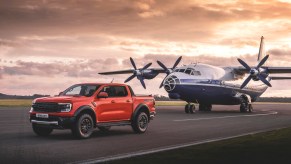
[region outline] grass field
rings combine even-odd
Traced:
[[[200,164],[207,163],[224,163],[247,164],[255,164],[259,163],[270,164],[278,163],[282,164],[286,163],[291,163],[291,128],[284,128],[286,129],[276,130],[268,132],[240,137],[228,140],[221,141],[215,142],[174,150],[157,153],[115,161],[108,162],[114,164],[130,164],[136,163],[140,164],[157,163],[168,163],[166,164],[177,163],[181,164],[196,163]]]
[[[30,99],[0,99],[0,107],[10,107],[25,106],[31,106],[32,102],[32,100]]]

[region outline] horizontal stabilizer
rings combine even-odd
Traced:
[[[287,79],[291,80],[291,77],[269,77],[273,80],[289,80]]]

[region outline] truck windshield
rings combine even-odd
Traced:
[[[87,84],[77,84],[79,85],[74,85],[65,90],[61,95],[72,96],[84,96],[89,97],[93,95],[100,86],[101,85]]]

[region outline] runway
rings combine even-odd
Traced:
[[[254,106],[254,113],[239,113],[239,106],[213,106],[213,112],[199,112],[192,114],[185,114],[182,106],[169,106],[157,107],[157,116],[150,124],[148,130],[145,134],[134,134],[130,126],[118,127],[113,127],[110,131],[105,133],[96,130],[91,138],[86,140],[78,140],[73,138],[69,130],[56,130],[48,137],[39,137],[34,134],[28,119],[28,113],[29,109],[26,107],[15,107],[11,108],[5,107],[0,107],[0,163],[71,163],[94,162],[111,158],[117,158],[119,157],[171,149],[185,146],[193,144],[206,142],[263,131],[291,126],[291,104],[258,104]]]

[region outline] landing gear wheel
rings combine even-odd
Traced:
[[[250,113],[252,110],[253,109],[251,104],[249,104],[249,103],[246,99],[242,98],[240,108],[240,112],[244,113],[249,111]]]
[[[103,127],[98,127],[99,130],[103,132],[106,132],[110,130],[111,126],[105,126]]]
[[[50,128],[40,127],[34,124],[32,124],[33,131],[39,136],[46,136],[50,135],[53,130],[54,129]]]
[[[90,137],[93,132],[94,126],[93,120],[91,116],[88,114],[82,114],[77,120],[73,126],[72,131],[73,135],[77,137],[78,138],[82,139],[86,139]]]
[[[135,118],[133,119],[132,123],[132,127],[135,133],[142,133],[146,132],[148,125],[149,121],[148,116],[145,112],[139,112]]]
[[[189,107],[189,111],[192,115],[195,111],[195,105],[193,104],[192,103]]]
[[[189,114],[187,113],[191,112],[189,110],[189,104],[186,104],[185,107],[185,113]]]
[[[189,114],[187,113],[189,113],[193,114],[195,111],[195,105],[193,104],[187,103],[189,104],[185,105],[185,113]]]

